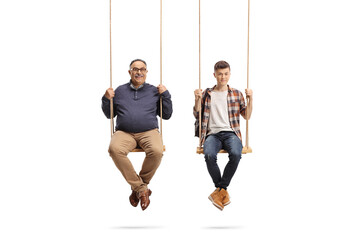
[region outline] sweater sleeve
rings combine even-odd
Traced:
[[[170,94],[168,90],[167,90],[160,95],[162,99],[162,118],[166,120],[170,119],[171,116],[173,111],[172,106],[171,94]],[[160,99],[159,98],[157,113],[159,117],[160,115]]]
[[[102,110],[105,115],[109,120],[110,118],[110,100],[105,97],[105,94],[102,98]]]

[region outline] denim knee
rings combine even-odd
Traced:
[[[206,163],[207,162],[216,162],[217,158],[217,153],[212,151],[204,151],[204,155]]]
[[[242,156],[242,155],[241,151],[237,150],[235,150],[230,152],[229,151],[229,156],[230,160],[232,160],[238,162],[239,162]]]

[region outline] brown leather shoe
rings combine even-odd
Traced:
[[[212,194],[208,197],[209,199],[213,204],[215,206],[220,210],[222,211],[224,207],[223,203],[222,203],[224,196],[221,195],[218,187]]]
[[[137,206],[139,202],[139,198],[137,196],[136,192],[132,190],[132,193],[129,197],[130,204],[134,207],[138,207]]]
[[[139,200],[140,198],[141,206],[141,207],[143,211],[149,206],[150,202],[149,196],[151,195],[152,191],[149,189],[142,191],[137,193],[137,196]]]

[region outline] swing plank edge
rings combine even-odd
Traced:
[[[242,152],[242,154],[252,153],[252,151],[251,147],[243,147]],[[203,154],[204,152],[203,153],[203,148],[201,147],[197,147],[197,149],[196,153],[199,154]],[[222,149],[218,152],[221,153],[226,153],[228,152],[223,149]]]

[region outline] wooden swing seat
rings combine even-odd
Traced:
[[[249,147],[243,147],[242,152],[242,154],[252,153],[252,149]],[[203,147],[197,147],[197,149],[196,153],[198,154],[202,154],[204,153],[203,151]],[[223,149],[222,149],[217,153],[227,153],[227,151]]]

